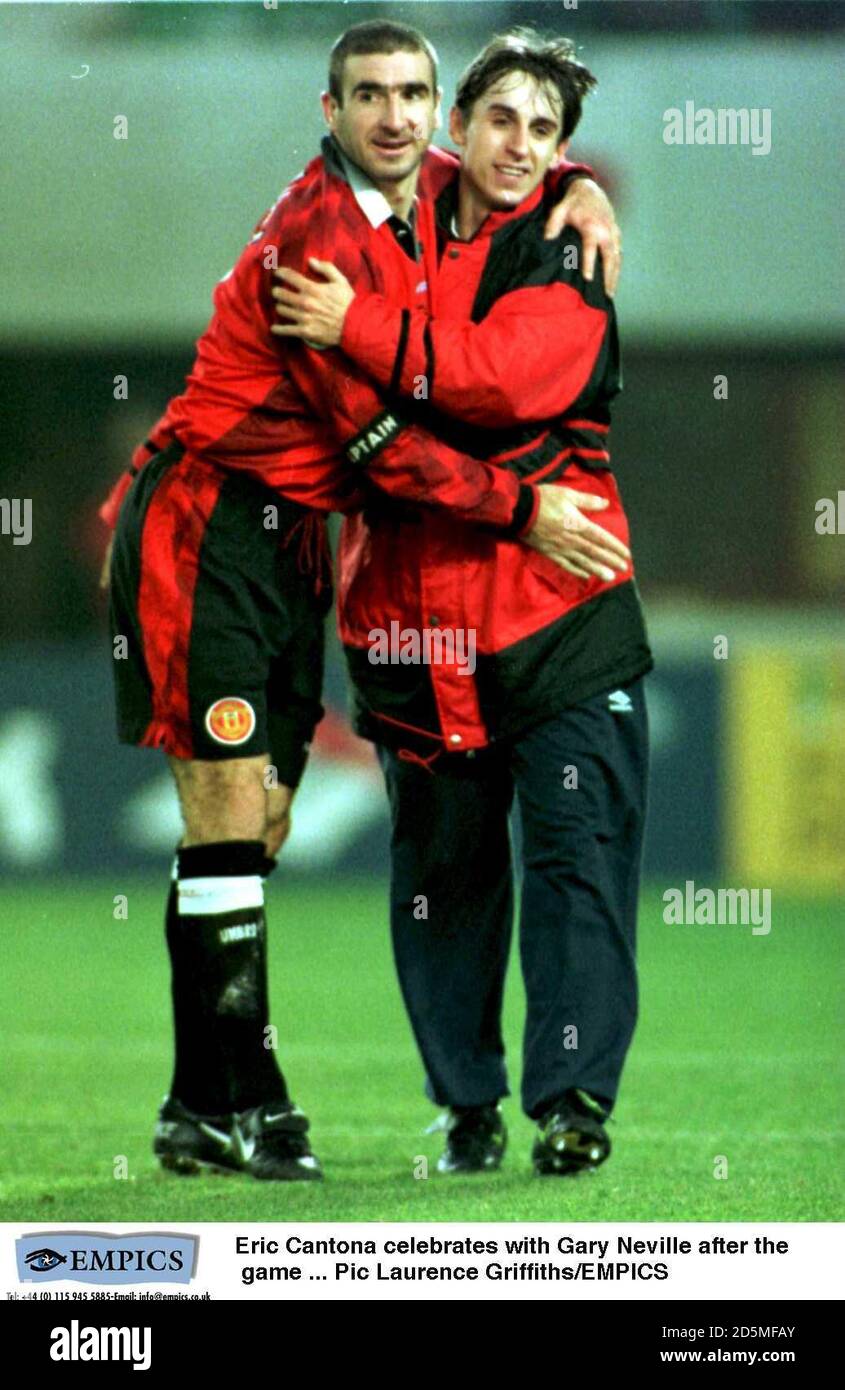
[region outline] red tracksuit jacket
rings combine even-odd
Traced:
[[[337,615],[354,689],[354,723],[359,733],[434,761],[441,751],[468,751],[519,732],[566,706],[634,680],[653,666],[632,571],[611,581],[578,579],[532,549],[420,508],[410,514],[376,500],[343,523]],[[621,387],[615,313],[599,279],[589,285],[578,270],[580,238],[573,232],[554,242],[542,239],[547,209],[542,186],[515,211],[491,214],[468,244],[450,234],[458,183],[451,177],[436,199],[439,264],[430,286],[432,313],[398,307],[377,294],[357,295],[347,313],[341,347],[380,384],[403,395],[401,409],[410,411],[458,448],[510,467],[523,482],[555,481],[608,498],[609,507],[593,519],[627,543],[630,534],[618,489],[609,467],[609,403]],[[375,661],[374,633],[428,630],[463,634],[455,659],[419,665]],[[465,656],[470,632],[476,647],[476,671],[468,675]]]

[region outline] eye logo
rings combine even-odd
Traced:
[[[47,1247],[31,1252],[24,1257],[26,1263],[30,1269],[36,1272],[45,1272],[50,1271],[67,1262],[67,1258]]]

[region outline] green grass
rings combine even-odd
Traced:
[[[128,885],[129,920],[112,919],[112,886],[104,882],[6,890],[0,994],[6,1039],[0,1121],[0,1218],[8,1221],[183,1222],[197,1221],[778,1220],[835,1220],[843,1217],[839,994],[842,954],[839,904],[774,898],[772,934],[753,938],[749,928],[666,926],[658,894],[646,895],[641,915],[642,1014],[611,1130],[615,1154],[598,1173],[574,1180],[536,1179],[528,1166],[532,1129],[513,1098],[506,1103],[511,1145],[501,1173],[445,1179],[433,1171],[441,1140],[421,1133],[436,1113],[421,1093],[421,1072],[392,974],[384,893],[378,886],[302,889],[273,884],[269,901],[274,1018],[283,1041],[280,1054],[296,1098],[311,1116],[313,1139],[327,1174],[324,1184],[263,1185],[242,1177],[179,1179],[158,1171],[150,1151],[152,1123],[170,1073],[169,997],[159,888]],[[512,1088],[518,1093],[522,992],[514,967],[506,1006]],[[417,1155],[429,1157],[431,1176],[425,1181],[412,1176]],[[726,1181],[712,1176],[718,1154],[729,1161]],[[128,1161],[129,1180],[113,1177],[119,1155]]]

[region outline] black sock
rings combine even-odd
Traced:
[[[171,957],[176,1054],[171,1094],[200,1114],[226,1114],[266,1102],[283,1103],[288,1099],[285,1081],[277,1065],[274,1050],[267,1046],[268,1006],[266,951],[266,922],[263,904],[264,847],[261,842],[238,841],[191,847],[178,851],[179,881],[173,885],[168,910],[167,939]]]
[[[178,885],[175,878],[171,885],[166,914],[166,936],[171,966],[171,991],[174,1027],[175,1058],[170,1093],[190,1109],[205,1115],[222,1115],[230,1112],[228,1069],[219,1034],[214,1025],[214,1011],[200,982],[207,972],[203,961],[202,932],[195,933],[180,923],[178,909]]]

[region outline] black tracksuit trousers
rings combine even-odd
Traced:
[[[492,1103],[508,1093],[501,1023],[502,999],[512,931],[514,897],[509,817],[515,790],[522,819],[522,879],[519,947],[526,995],[522,1089],[523,1109],[536,1119],[571,1087],[583,1088],[611,1109],[635,1026],[637,1009],[636,921],[648,764],[648,727],[642,678],[617,691],[604,692],[566,709],[520,735],[472,755],[442,755],[430,772],[384,747],[378,748],[392,810],[391,930],[400,984],[427,1075],[427,1093],[440,1106],[471,1106]]]

